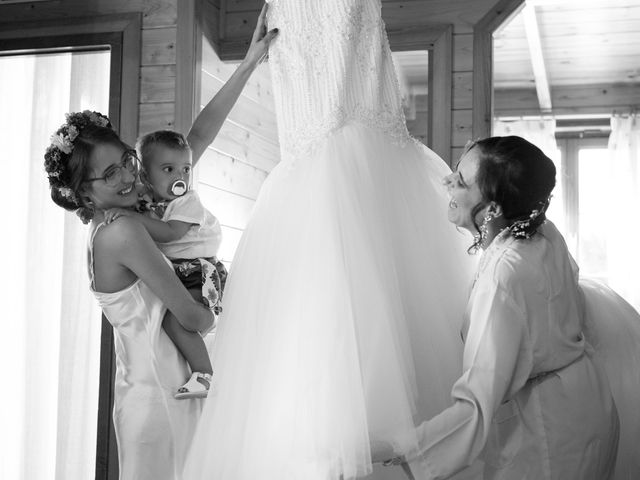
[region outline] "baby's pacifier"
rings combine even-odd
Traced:
[[[169,188],[171,194],[176,196],[180,196],[184,195],[187,191],[187,184],[182,180],[177,180],[170,186],[170,190]]]

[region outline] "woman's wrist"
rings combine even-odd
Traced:
[[[237,68],[237,72],[250,76],[259,64],[259,60],[252,59],[247,56],[242,61]]]

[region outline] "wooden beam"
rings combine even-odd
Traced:
[[[473,58],[473,68],[474,72],[473,85],[473,138],[483,138],[491,135],[493,102],[493,32],[513,15],[517,13],[523,4],[525,0],[500,0],[474,27]]]
[[[104,15],[114,15],[127,13],[134,14],[141,14],[141,24],[143,29],[172,26],[176,24],[176,8],[177,0],[111,0],[107,1],[97,0],[57,0],[34,3],[26,3],[8,4],[4,1],[0,1],[0,28],[13,24],[30,20],[37,21],[49,20],[56,21],[62,26],[68,17],[85,17],[94,18]]]
[[[551,95],[546,68],[543,55],[540,35],[535,8],[528,0],[521,12],[523,18],[535,82],[539,105],[542,112],[550,112],[552,109]]]
[[[218,33],[218,37],[219,41],[226,39],[226,25],[227,13],[228,9],[227,0],[220,0],[219,5],[219,12]]]
[[[223,18],[223,14],[219,7],[219,2],[215,2],[211,0],[199,0],[197,7],[197,14],[199,21],[199,27],[204,37],[214,49],[217,53],[219,49],[219,43],[222,35],[221,24]]]
[[[219,43],[219,47],[217,52],[219,57],[222,61],[241,61],[245,56],[251,41],[248,37],[244,39],[236,40],[230,40],[220,39]]]
[[[640,89],[634,84],[619,83],[621,84],[609,84],[558,86],[551,91],[551,99],[553,106],[551,113],[555,115],[576,114],[605,114],[614,111],[627,111],[640,107]],[[526,89],[495,89],[495,116],[537,115],[541,113],[534,88]]]
[[[202,32],[198,18],[198,12],[202,10],[199,0],[181,0],[178,4],[178,12],[176,42],[176,70],[175,93],[175,130],[185,135],[187,134],[199,109],[199,84],[201,65]]]
[[[447,164],[451,165],[451,151],[452,137],[451,133],[452,123],[452,71],[453,57],[452,42],[453,26],[448,26],[439,37],[429,55],[429,103],[428,144]]]

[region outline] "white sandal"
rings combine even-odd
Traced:
[[[212,380],[212,376],[207,373],[197,372],[193,372],[190,378],[183,386],[179,388],[177,392],[174,396],[177,400],[178,399],[205,398],[208,394]],[[203,384],[199,379],[206,381],[207,385]]]

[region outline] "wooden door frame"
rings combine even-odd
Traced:
[[[109,47],[110,53],[109,118],[124,142],[134,146],[138,132],[139,100],[139,83],[141,51],[141,28],[142,20],[140,12],[123,14],[53,20],[0,23],[0,55],[20,55],[45,52],[68,52],[92,50],[96,47]],[[100,354],[100,365],[95,480],[117,480],[119,475],[116,439],[112,421],[114,390],[114,343],[112,327],[102,314]]]
[[[525,0],[501,0],[474,26],[473,41],[473,101],[472,132],[474,140],[491,136],[493,119],[493,33],[506,21],[514,15],[524,6]]]
[[[434,151],[446,162],[450,165],[451,149],[452,115],[452,61],[453,49],[452,45],[453,33],[453,25],[432,23],[409,28],[405,28],[397,30],[391,29],[387,32],[391,51],[429,50],[428,87],[428,146]]]
[[[209,5],[202,0],[179,0],[177,10],[176,59],[175,110],[175,130],[186,136],[200,110],[200,89],[202,58],[203,24],[208,15],[212,15]]]
[[[112,50],[109,116],[115,128],[126,143],[135,144],[138,128],[139,81],[141,42],[141,13],[129,13],[123,14],[53,20],[0,23],[0,51],[4,53],[27,54],[33,50],[66,51],[75,51],[87,46],[109,45]]]

